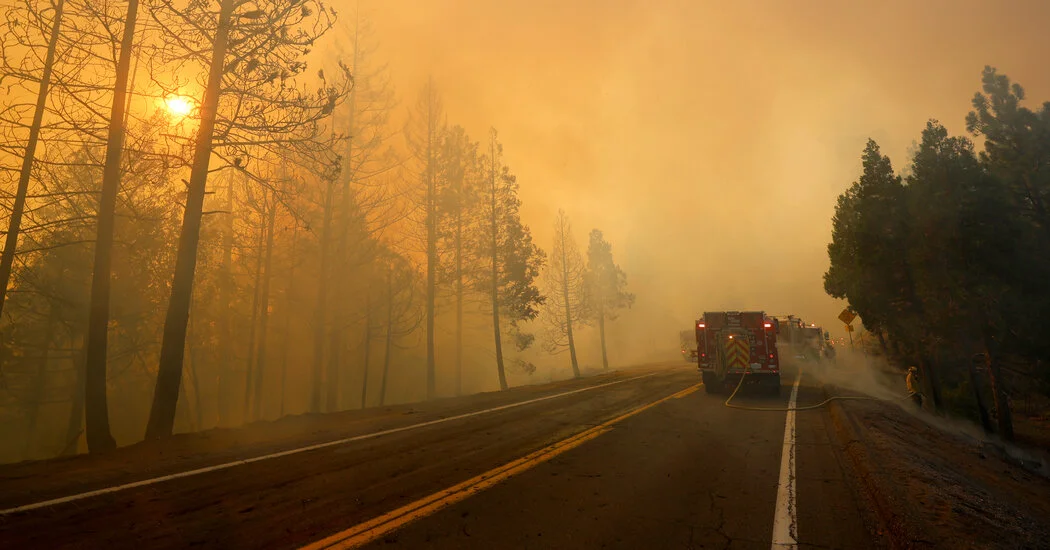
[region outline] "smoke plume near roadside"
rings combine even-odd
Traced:
[[[835,362],[824,361],[804,366],[804,371],[824,385],[849,391],[845,392],[831,391],[831,395],[855,392],[892,405],[929,426],[943,432],[957,436],[985,450],[990,447],[1004,454],[1017,464],[1045,476],[1050,476],[1047,457],[1042,453],[1002,441],[997,435],[985,433],[979,425],[965,420],[935,415],[914,406],[908,396],[906,382],[906,372],[889,364],[884,358],[846,350],[838,352]]]

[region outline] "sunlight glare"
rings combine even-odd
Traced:
[[[195,106],[193,100],[189,98],[181,96],[170,96],[164,99],[164,108],[174,117],[182,118],[190,115]]]

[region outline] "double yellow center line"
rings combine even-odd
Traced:
[[[683,397],[698,390],[702,384],[696,384],[674,394],[634,409],[617,417],[550,445],[530,454],[380,516],[303,547],[303,549],[346,549],[360,547],[408,524],[468,498],[473,495],[496,485],[509,478],[581,445],[611,430],[613,425],[669,400]]]

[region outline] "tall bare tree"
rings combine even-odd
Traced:
[[[266,362],[268,350],[270,294],[271,281],[273,277],[273,258],[275,235],[276,216],[278,207],[277,199],[272,199],[268,205],[265,226],[265,241],[263,269],[264,271],[261,292],[261,304],[260,308],[261,324],[259,328],[259,339],[256,360],[253,407],[251,416],[253,420],[261,420],[263,413],[263,383],[266,372]]]
[[[421,308],[420,276],[404,257],[390,252],[384,256],[385,282],[385,296],[382,304],[386,311],[384,331],[384,355],[379,394],[379,403],[380,407],[386,402],[388,381],[394,350],[399,347],[399,341],[416,332],[423,322],[425,315]]]
[[[90,452],[101,452],[111,450],[117,445],[110,432],[107,397],[106,378],[108,335],[110,316],[111,273],[117,196],[120,188],[121,170],[125,133],[125,111],[128,100],[128,87],[139,0],[129,0],[121,43],[110,119],[101,193],[98,209],[94,264],[85,350],[86,387],[85,391],[86,425],[86,438]]]
[[[314,317],[314,338],[313,377],[311,389],[310,411],[316,413],[322,411],[322,387],[327,383],[326,405],[330,412],[336,409],[338,397],[338,363],[330,361],[327,373],[327,378],[323,380],[325,352],[325,339],[329,331],[328,314],[329,284],[331,277],[331,255],[332,221],[336,187],[336,173],[321,178],[324,186],[323,219],[320,236],[320,260],[319,277]]]
[[[6,234],[4,248],[0,256],[0,315],[2,315],[21,229],[21,225],[38,143],[49,94],[57,47],[61,32],[65,0],[56,0],[51,18],[51,29],[44,61],[39,78],[39,85],[32,119],[24,152],[16,191]],[[4,52],[5,65],[8,52]]]
[[[462,390],[464,311],[465,294],[468,272],[472,272],[474,251],[469,242],[470,230],[476,217],[479,204],[479,183],[480,170],[478,152],[478,144],[470,139],[463,127],[455,125],[442,135],[438,155],[438,212],[437,216],[438,236],[451,258],[448,266],[439,266],[440,278],[451,286],[455,305],[455,325],[454,329],[455,353],[455,393],[460,396]]]
[[[438,248],[438,225],[439,221],[437,172],[440,140],[446,130],[441,99],[432,76],[421,90],[407,135],[411,149],[420,166],[420,175],[423,191],[421,202],[425,232],[424,240],[426,259],[426,312],[425,316],[426,334],[426,377],[427,399],[433,399],[436,394],[435,329],[437,277],[440,258]]]
[[[547,349],[552,352],[569,351],[572,369],[575,377],[581,376],[577,355],[574,334],[574,329],[591,318],[588,308],[586,267],[572,232],[571,224],[564,210],[559,210],[554,224],[554,239],[548,267],[545,274],[547,299],[544,315],[547,326]]]
[[[342,157],[339,176],[324,193],[321,229],[325,300],[318,300],[314,324],[323,332],[315,332],[315,359],[324,375],[324,410],[334,411],[341,407],[340,391],[348,361],[347,333],[358,318],[350,285],[345,283],[346,278],[360,278],[355,271],[370,258],[368,235],[386,222],[376,218],[389,213],[391,205],[386,186],[371,185],[372,180],[388,172],[397,164],[387,143],[394,133],[387,122],[394,101],[385,66],[375,66],[371,59],[376,49],[368,22],[357,12],[349,19],[353,22],[341,29],[349,36],[349,46],[337,41],[334,48],[349,59],[354,73],[354,85],[347,97],[346,105],[333,113],[332,126],[340,141],[337,149]],[[340,284],[328,279],[339,276]]]
[[[227,175],[226,181],[224,221],[222,227],[222,255],[219,286],[219,297],[220,309],[218,322],[220,343],[220,354],[218,372],[218,392],[217,413],[219,426],[231,423],[231,410],[229,397],[231,384],[231,370],[234,360],[234,342],[232,326],[233,306],[232,301],[235,288],[233,273],[233,257],[235,220],[234,203],[234,177]]]
[[[209,167],[213,154],[247,166],[248,148],[256,148],[260,158],[268,152],[277,154],[298,146],[299,154],[329,151],[320,124],[345,96],[348,86],[328,86],[321,72],[322,87],[313,95],[294,85],[294,79],[305,71],[306,64],[302,59],[320,36],[330,29],[335,16],[319,0],[266,0],[248,4],[232,0],[220,0],[216,11],[210,3],[193,3],[185,10],[170,3],[154,17],[175,44],[188,44],[187,34],[199,43],[208,45],[210,52],[196,58],[207,71],[187,195],[167,315],[164,326],[156,388],[146,433],[150,440],[171,435],[181,379],[190,297],[192,290]],[[221,148],[214,148],[217,120],[221,126]],[[190,48],[189,54],[195,55],[200,49]]]

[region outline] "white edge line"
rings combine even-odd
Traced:
[[[795,471],[796,467],[796,418],[794,409],[797,401],[797,394],[801,379],[801,372],[799,372],[793,385],[786,414],[784,440],[783,444],[773,528],[771,550],[797,548],[797,508],[795,483],[796,479]]]
[[[505,410],[544,401],[654,376],[661,373],[656,372],[610,382],[491,408],[433,420],[416,424],[341,439],[225,463],[105,488],[38,502],[7,509],[0,510],[0,516],[4,516],[117,492],[125,490],[227,469],[233,467],[325,448],[421,428],[443,423]]]

